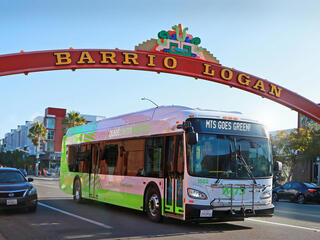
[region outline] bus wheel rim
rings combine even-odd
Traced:
[[[79,190],[76,190],[76,199],[78,200],[80,196]]]
[[[148,204],[149,209],[150,213],[153,217],[157,215],[158,215],[159,211],[160,203],[157,195],[155,194],[153,194],[150,198]]]
[[[81,199],[80,198],[80,188],[78,183],[76,186],[76,188],[75,195],[77,200]]]

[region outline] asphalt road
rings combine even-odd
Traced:
[[[36,213],[27,213],[23,211],[12,211],[0,212],[0,240],[5,239],[106,239],[126,239],[130,238],[139,239],[155,238],[162,239],[269,239],[273,240],[290,238],[290,240],[301,239],[320,239],[320,204],[305,204],[301,205],[293,203],[283,202],[276,203],[276,209],[275,216],[271,218],[251,218],[244,221],[221,223],[208,223],[204,224],[186,223],[170,219],[165,219],[163,223],[151,223],[143,213],[136,211],[90,201],[86,201],[82,204],[77,204],[73,201],[71,196],[65,194],[59,190],[58,180],[48,179],[36,179],[34,184],[37,188],[39,197],[39,205]]]

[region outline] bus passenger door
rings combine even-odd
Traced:
[[[97,199],[98,197],[98,193],[96,192],[96,188],[97,188],[100,182],[98,174],[99,172],[99,157],[100,149],[98,144],[93,144],[91,150],[91,155],[92,153],[91,160],[92,158],[91,165],[90,180],[89,193],[89,197]]]
[[[178,136],[170,136],[166,137],[165,166],[165,175],[164,204],[164,208],[165,212],[177,214],[183,214],[183,146],[182,135]]]
[[[184,168],[184,160],[183,139],[183,135],[176,136],[175,156],[176,166],[175,191],[175,200],[176,198],[175,205],[175,213],[178,214],[182,214],[184,213],[183,204],[183,188]]]

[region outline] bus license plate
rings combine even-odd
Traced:
[[[212,217],[213,210],[201,210],[200,213],[200,217]]]
[[[6,202],[7,205],[17,205],[17,199],[8,199]]]

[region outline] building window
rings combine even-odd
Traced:
[[[47,140],[54,140],[54,135],[55,131],[53,130],[48,130],[47,136]]]
[[[47,142],[46,145],[46,151],[49,152],[54,152],[54,142]]]
[[[53,118],[47,118],[46,121],[46,128],[51,129],[55,129],[55,119]]]

